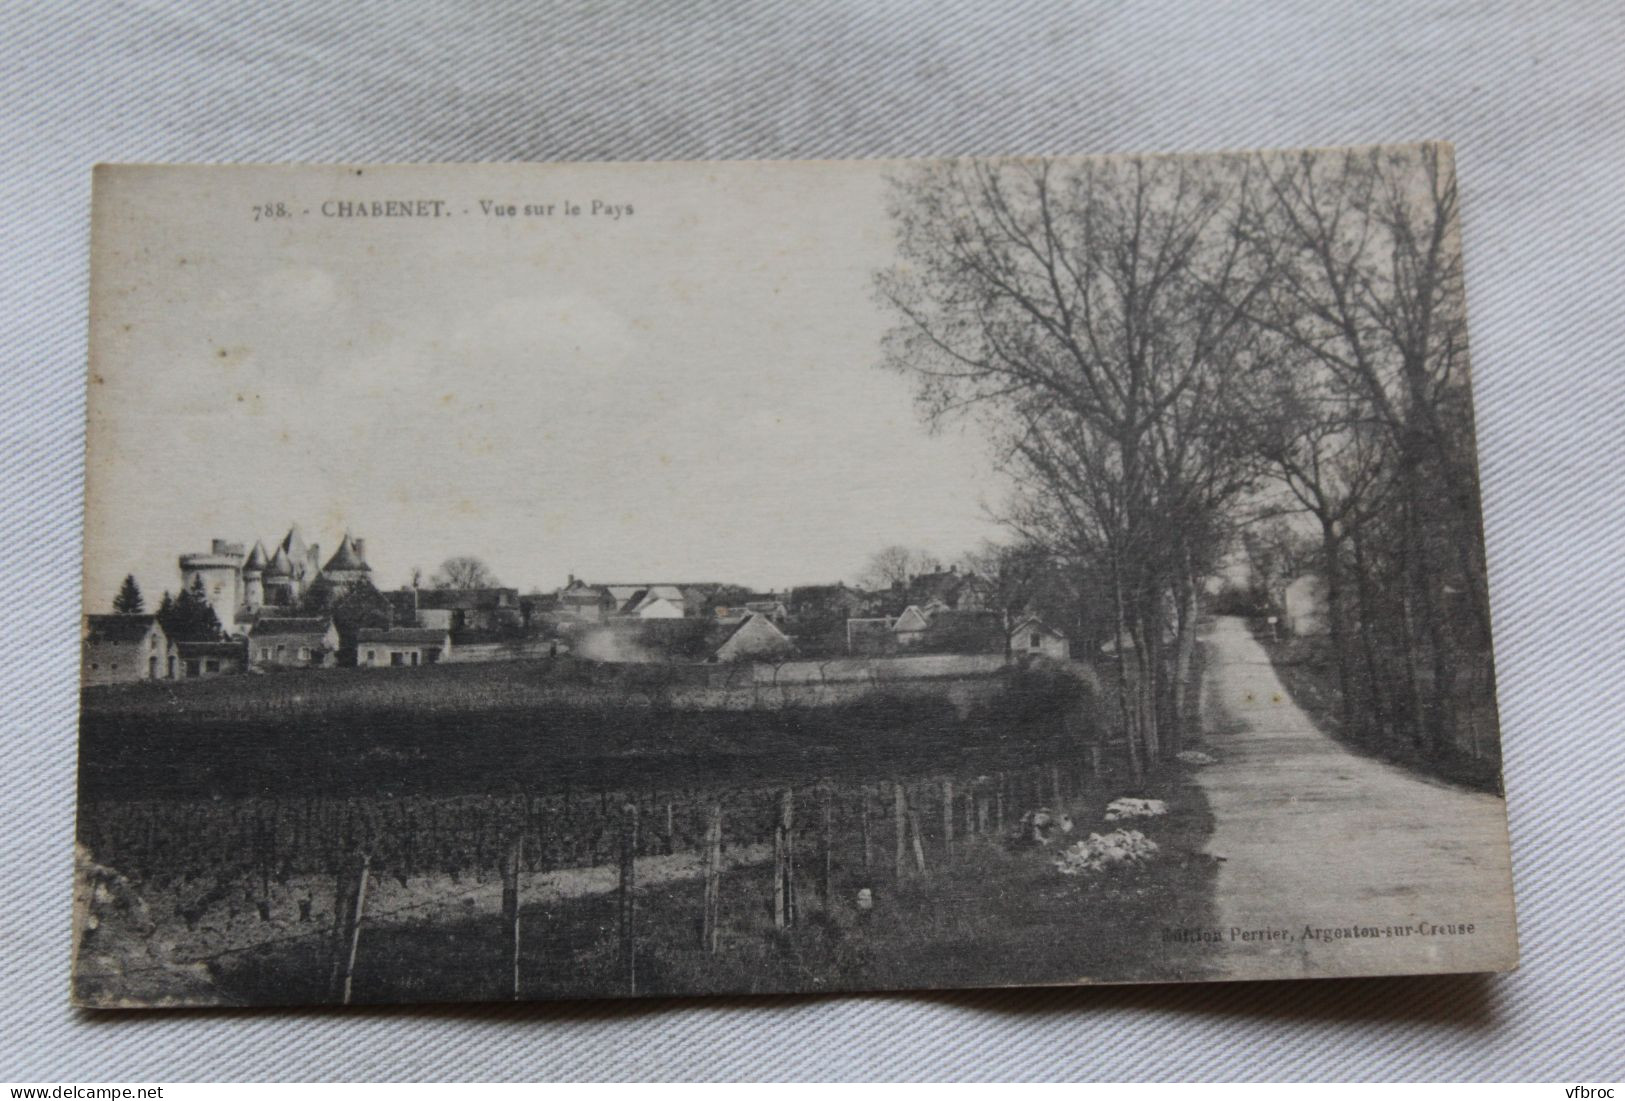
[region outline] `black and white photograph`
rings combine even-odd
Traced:
[[[1438,143],[1208,154],[895,160],[348,166],[100,166],[94,177],[72,1001],[88,1007],[358,1005],[1256,980],[1511,971],[1518,959],[1474,415],[1458,178],[1451,146]]]

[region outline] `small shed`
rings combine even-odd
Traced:
[[[1064,660],[1070,658],[1070,643],[1066,635],[1035,616],[1028,616],[1019,621],[1010,629],[1010,653],[1018,655],[1034,655]]]
[[[240,639],[233,641],[177,641],[172,644],[176,677],[186,679],[241,674],[246,667],[244,642]]]
[[[890,628],[899,646],[914,645],[923,639],[930,626],[930,621],[919,606],[909,605],[896,619]]]
[[[357,665],[362,668],[405,667],[434,664],[448,657],[451,650],[451,637],[448,631],[417,627],[361,629],[357,635]]]

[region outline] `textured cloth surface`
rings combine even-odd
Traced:
[[[1620,729],[1625,461],[1619,450],[1625,235],[1625,16],[1615,3],[890,4],[771,1],[749,4],[7,4],[0,11],[0,224],[4,231],[0,571],[11,630],[4,654],[0,1074],[41,1081],[244,1078],[1207,1077],[1619,1077],[1622,1067]],[[89,179],[95,161],[345,161],[729,158],[1192,150],[1426,139],[1457,142],[1483,477],[1524,965],[1514,976],[864,997],[466,1007],[353,1012],[85,1014],[67,1007]]]

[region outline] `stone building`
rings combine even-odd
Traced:
[[[365,558],[365,541],[345,533],[335,554],[323,566],[318,545],[306,543],[298,526],[294,524],[273,551],[257,538],[250,550],[244,543],[215,538],[208,551],[180,555],[179,566],[183,591],[200,583],[223,629],[235,633],[246,632],[264,609],[294,609],[319,577],[341,587],[369,578],[372,571]]]
[[[190,679],[243,673],[245,666],[245,644],[240,640],[222,641],[178,641],[171,644],[173,668],[173,677]]]
[[[372,628],[359,630],[357,637],[357,665],[362,668],[397,667],[434,664],[450,656],[452,641],[449,631],[417,627],[397,627],[388,629]]]
[[[1065,634],[1034,616],[1028,616],[1016,623],[1010,630],[1010,650],[1013,655],[1026,655],[1041,656],[1064,660],[1070,658],[1070,642]]]
[[[159,679],[174,675],[170,643],[156,616],[148,614],[87,615],[82,651],[82,683],[86,686]]]
[[[336,664],[341,639],[331,617],[283,617],[264,614],[256,620],[249,632],[247,642],[249,663],[254,669],[328,667]]]

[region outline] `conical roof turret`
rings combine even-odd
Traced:
[[[324,572],[341,571],[362,571],[371,570],[358,551],[350,534],[346,531],[339,546],[324,568]]]
[[[303,559],[307,552],[307,545],[304,540],[297,524],[293,524],[281,544],[281,549],[286,550],[291,560],[297,561]]]
[[[276,577],[287,578],[293,576],[293,565],[287,548],[285,544],[278,548],[264,572],[266,577]]]
[[[268,557],[263,542],[257,539],[252,550],[243,567],[244,573],[255,572],[263,572],[268,563]]]

